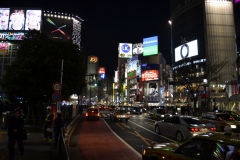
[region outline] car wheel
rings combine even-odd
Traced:
[[[176,134],[176,139],[178,142],[182,142],[183,140],[183,136],[181,132],[179,130]]]
[[[158,134],[160,134],[160,129],[158,125],[155,127],[155,132]]]

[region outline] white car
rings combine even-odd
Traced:
[[[190,116],[171,116],[173,117],[168,117],[164,120],[159,121],[155,122],[155,129],[156,133],[164,135],[175,139],[180,142],[184,140],[188,139],[199,134],[205,133],[212,130],[212,131],[216,130],[214,128],[208,129],[205,124],[202,123],[198,118]]]

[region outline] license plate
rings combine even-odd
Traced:
[[[209,130],[207,128],[203,128],[199,130],[202,132],[207,132]]]
[[[125,117],[125,115],[120,116],[123,117]]]

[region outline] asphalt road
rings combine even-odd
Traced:
[[[70,145],[70,155],[71,159],[75,159],[90,160],[99,159],[99,156],[105,159],[105,160],[110,159],[114,160],[119,158],[124,159],[141,159],[140,156],[142,151],[142,147],[151,145],[153,143],[159,143],[174,142],[174,140],[168,138],[160,135],[156,134],[154,130],[154,120],[148,119],[147,115],[132,115],[131,119],[127,122],[123,121],[114,121],[110,119],[110,111],[106,110],[101,111],[101,117],[99,121],[88,121],[83,117],[80,121],[75,132],[74,133]],[[127,154],[129,156],[123,156]]]

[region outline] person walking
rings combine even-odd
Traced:
[[[62,116],[61,112],[57,112],[57,114],[54,124],[54,134],[55,146],[57,146],[59,139],[59,138],[61,131],[62,126],[63,128],[63,123]]]
[[[24,121],[20,114],[20,110],[15,110],[12,116],[9,118],[8,123],[8,140],[9,156],[9,160],[14,160],[15,156],[15,145],[17,142],[18,146],[18,150],[19,148],[21,158],[23,157],[24,153],[24,149],[23,138],[24,140],[26,136],[24,130]]]
[[[45,119],[44,128],[44,137],[46,141],[52,141],[52,123],[54,116],[51,111],[51,107],[48,106],[47,109],[47,115]]]

